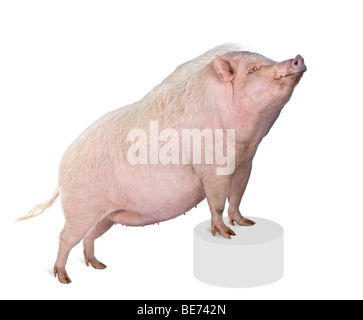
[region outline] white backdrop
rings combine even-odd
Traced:
[[[362,143],[362,49],[361,32],[363,26],[359,1],[166,1],[48,1],[0,1],[0,137],[1,141],[0,174],[0,251],[0,299],[104,299],[298,299],[363,298],[363,276]],[[211,286],[197,281],[192,275],[192,232],[196,224],[211,217],[205,202],[186,215],[159,225],[142,228],[114,227],[96,242],[96,256],[109,267],[102,271],[85,267],[81,243],[71,251],[67,268],[73,283],[67,286],[59,283],[51,274],[58,248],[58,236],[64,221],[59,202],[41,216],[19,224],[13,224],[15,218],[23,215],[36,204],[50,197],[57,185],[57,168],[64,150],[83,129],[106,112],[140,99],[179,65],[215,46],[227,42],[240,42],[250,49],[275,60],[284,60],[302,54],[308,69],[287,106],[257,152],[251,179],[241,206],[243,215],[266,218],[280,223],[285,229],[285,275],[279,282],[265,286],[247,289],[230,289]]]

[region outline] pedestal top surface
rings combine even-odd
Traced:
[[[254,245],[263,243],[271,241],[279,237],[283,234],[283,229],[280,225],[273,221],[261,218],[253,217],[245,217],[252,220],[257,223],[252,226],[238,226],[235,222],[235,226],[230,225],[226,216],[224,219],[225,224],[235,232],[237,236],[232,236],[232,239],[226,239],[218,233],[214,236],[212,235],[211,230],[211,221],[209,220],[199,223],[194,229],[194,236],[211,243],[222,245],[229,245],[227,246],[235,245],[239,246],[248,245]]]

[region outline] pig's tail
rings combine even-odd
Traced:
[[[29,211],[26,215],[20,218],[16,219],[16,223],[17,222],[35,217],[42,213],[49,207],[50,207],[58,196],[60,192],[59,191],[59,187],[57,187],[52,197],[47,201],[41,204],[36,205],[33,209]]]

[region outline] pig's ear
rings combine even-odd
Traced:
[[[234,78],[236,70],[235,70],[233,62],[227,58],[222,56],[216,55],[214,62],[214,65],[215,69],[223,81],[230,81]]]

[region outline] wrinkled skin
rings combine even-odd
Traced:
[[[65,267],[70,250],[83,239],[85,262],[98,270],[107,267],[94,256],[94,241],[117,223],[129,226],[142,226],[161,222],[175,217],[188,211],[206,198],[211,212],[211,231],[213,236],[218,233],[227,239],[236,234],[223,222],[222,218],[227,198],[229,203],[228,212],[229,221],[231,225],[249,226],[255,223],[242,216],[239,207],[250,176],[253,158],[260,142],[268,132],[280,113],[306,69],[302,57],[298,56],[294,59],[278,63],[257,54],[248,52],[230,52],[220,56],[218,54],[209,65],[205,75],[212,84],[214,93],[224,112],[219,112],[208,118],[208,112],[201,117],[199,109],[194,109],[170,120],[173,115],[167,116],[154,112],[152,118],[136,104],[116,110],[104,116],[82,134],[70,147],[65,154],[60,165],[59,185],[66,222],[60,237],[58,256],[54,268],[54,274],[63,283],[71,283]],[[217,175],[213,165],[162,165],[130,165],[117,152],[125,144],[127,132],[134,127],[147,127],[151,120],[159,120],[161,128],[171,126],[180,132],[185,123],[190,123],[190,127],[208,128],[235,128],[235,169],[231,174]]]

